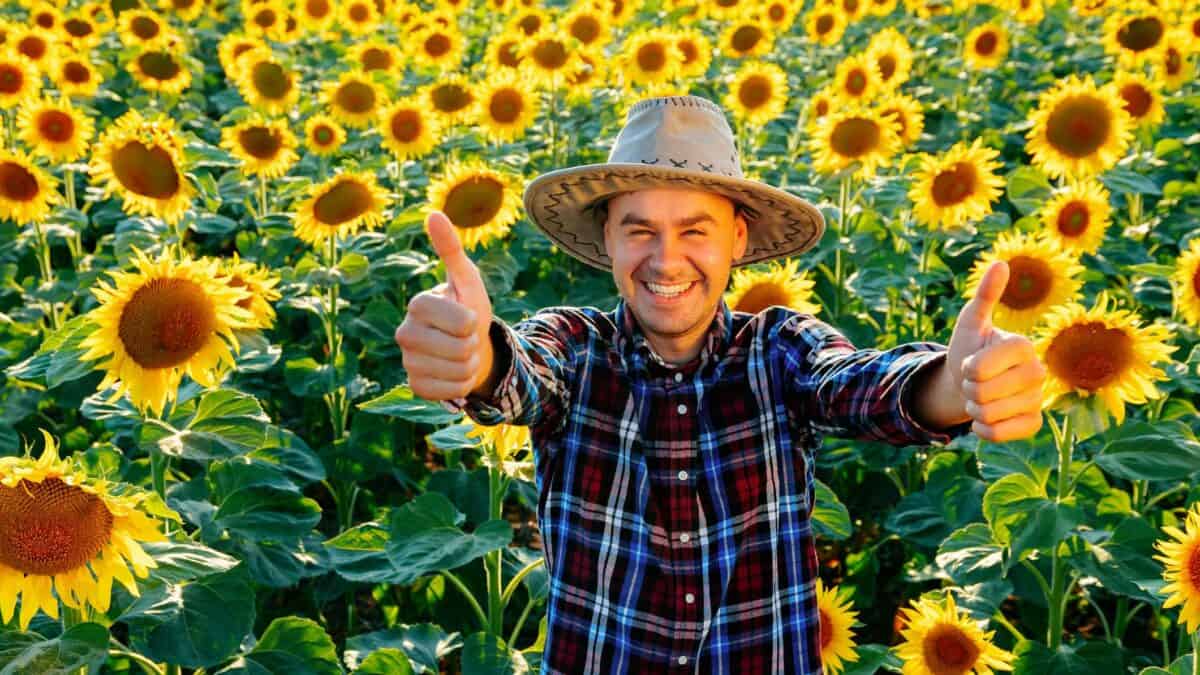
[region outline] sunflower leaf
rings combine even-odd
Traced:
[[[30,632],[0,631],[0,675],[25,675],[31,673],[42,675],[74,675],[84,668],[89,672],[97,672],[107,658],[109,634],[105,627],[96,623],[82,623],[71,627],[57,638],[47,640],[37,633]]]
[[[291,675],[337,675],[344,672],[338,659],[333,641],[323,628],[311,619],[290,616],[276,619],[270,624],[254,648],[220,671],[216,675],[256,675],[260,673],[287,673]]]
[[[402,418],[412,422],[418,422],[432,424],[443,424],[459,420],[463,415],[451,412],[435,403],[416,397],[408,385],[399,385],[381,396],[359,404],[358,407],[365,412]]]
[[[1104,437],[1104,446],[1095,459],[1096,463],[1112,476],[1132,480],[1186,480],[1200,468],[1200,442],[1195,441],[1185,422],[1176,420],[1168,421],[1161,420],[1154,423],[1140,422],[1127,423],[1111,429]]]

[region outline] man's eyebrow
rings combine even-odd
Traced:
[[[676,226],[681,228],[697,224],[705,221],[716,222],[714,218],[707,212],[700,212],[676,221]],[[653,225],[654,221],[648,219],[635,213],[626,213],[619,224],[620,226],[633,225]]]

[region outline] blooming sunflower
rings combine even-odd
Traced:
[[[346,139],[346,131],[339,123],[330,116],[325,114],[316,114],[306,120],[304,129],[305,139],[305,144],[310,151],[317,155],[330,155],[340,148]]]
[[[263,39],[282,40],[285,29],[285,19],[289,12],[280,0],[260,0],[244,8],[244,16],[243,31],[249,35]]]
[[[241,68],[241,57],[257,47],[269,54],[269,46],[259,38],[251,37],[239,32],[232,32],[225,35],[218,44],[217,56],[223,71],[228,79],[234,79],[239,75]]]
[[[1154,557],[1164,565],[1162,577],[1168,583],[1159,590],[1161,594],[1168,596],[1163,606],[1167,609],[1181,605],[1179,622],[1185,626],[1190,633],[1194,633],[1200,626],[1200,504],[1194,504],[1188,509],[1183,530],[1168,524],[1161,529],[1171,538],[1157,540],[1155,547],[1160,553]]]
[[[903,147],[910,147],[918,141],[924,129],[924,113],[920,102],[908,95],[893,93],[877,101],[877,108],[882,116],[891,118],[898,134]]]
[[[1073,254],[1057,247],[1052,239],[1010,230],[999,235],[991,251],[980,256],[968,277],[964,296],[969,299],[975,296],[987,268],[998,259],[1006,261],[1010,270],[1010,277],[993,315],[993,323],[1002,329],[1028,335],[1051,309],[1076,299],[1082,284],[1081,277],[1085,270]]]
[[[1095,16],[1103,14],[1114,0],[1074,0],[1073,9],[1082,16]]]
[[[837,587],[826,589],[820,578],[816,582],[816,591],[820,640],[820,659],[829,675],[837,675],[842,672],[845,663],[855,662],[859,658],[856,652],[852,627],[859,613],[851,609],[850,599]]]
[[[43,0],[32,4],[34,5],[29,9],[28,22],[31,26],[35,26],[42,31],[54,31],[61,27],[64,20],[62,12],[53,4]]]
[[[814,168],[823,173],[835,173],[857,163],[859,168],[853,174],[864,179],[873,176],[877,169],[888,164],[901,147],[894,121],[876,112],[854,106],[836,110],[821,118],[817,123],[811,143]]]
[[[908,40],[896,29],[889,27],[873,35],[866,51],[867,57],[876,63],[881,85],[886,88],[895,88],[909,80],[913,58],[913,52]]]
[[[713,0],[713,2],[703,3],[706,17],[716,20],[719,24],[738,19],[742,13],[746,12],[747,4],[749,4],[747,0]]]
[[[10,219],[20,225],[43,220],[48,216],[53,206],[59,203],[63,200],[56,189],[57,181],[37,166],[31,157],[18,149],[8,150],[0,148],[0,219]]]
[[[1171,278],[1175,289],[1176,307],[1185,320],[1193,326],[1200,327],[1200,238],[1192,240],[1187,250],[1182,252],[1176,262],[1175,271]]]
[[[875,16],[887,16],[894,12],[899,3],[898,0],[868,0],[868,11]]]
[[[837,67],[834,79],[834,88],[840,100],[847,103],[864,103],[874,98],[878,92],[882,81],[878,65],[874,60],[865,55],[852,55],[843,60]]]
[[[511,141],[522,137],[538,115],[540,104],[539,98],[533,91],[528,81],[517,75],[509,74],[490,79],[482,88],[479,100],[477,121],[488,138],[495,142]]]
[[[65,19],[59,29],[60,43],[67,46],[76,51],[85,51],[97,46],[103,38],[102,30],[94,20],[85,16],[75,14]]]
[[[204,387],[215,387],[235,360],[229,346],[239,348],[233,329],[253,327],[253,313],[237,304],[248,295],[247,289],[230,286],[214,260],[177,260],[167,251],[154,261],[134,247],[136,272],[111,272],[113,285],[101,280],[92,291],[100,305],[88,314],[97,329],[82,340],[82,361],[110,357],[105,363],[96,365],[107,372],[98,388],[102,390],[115,383],[119,388],[108,401],[112,402],[128,391],[132,403],[143,411],[158,411],[174,399],[184,373]]]
[[[149,494],[125,484],[114,485],[105,480],[91,477],[72,459],[60,459],[57,441],[48,431],[40,429],[45,445],[37,461],[30,457],[0,457],[0,620],[6,623],[12,619],[18,599],[22,600],[18,626],[25,631],[39,609],[54,619],[59,616],[59,604],[78,610],[90,605],[103,613],[109,610],[113,580],[120,582],[134,597],[140,595],[133,574],[144,579],[158,563],[141,547],[141,542],[166,541],[156,521],[144,511]],[[177,521],[179,516],[168,510],[164,513]],[[155,511],[162,514],[162,504]]]
[[[1181,41],[1173,38],[1172,34],[1155,66],[1156,75],[1166,89],[1170,91],[1176,91],[1192,79],[1194,68],[1186,53],[1181,46]]]
[[[734,76],[724,102],[731,111],[734,117],[754,127],[760,127],[779,116],[782,112],[788,96],[787,74],[777,65],[765,62],[752,61],[744,64]]]
[[[734,311],[756,314],[769,307],[779,305],[802,313],[817,314],[821,306],[812,302],[814,282],[798,269],[799,260],[794,258],[782,264],[773,260],[762,272],[743,267],[733,271],[730,290],[725,294],[725,302]]]
[[[298,159],[295,149],[299,143],[284,119],[269,119],[255,113],[233,125],[224,127],[220,145],[241,161],[241,172],[247,176],[260,175],[268,179],[280,177],[285,174]]]
[[[303,28],[311,34],[320,34],[329,28],[335,19],[337,14],[335,0],[299,0],[295,5],[299,20]]]
[[[53,41],[54,34],[43,34],[30,26],[18,30],[9,38],[15,52],[37,68],[40,73],[53,72],[57,44]]]
[[[903,662],[902,675],[945,675],[951,673],[962,675],[973,673],[980,675],[992,675],[995,670],[1012,670],[1013,654],[992,644],[994,631],[985,632],[964,613],[960,613],[951,594],[947,593],[943,602],[921,598],[910,608],[901,608],[900,614],[906,625],[900,634],[905,641],[895,649]]]
[[[442,119],[446,125],[450,125],[467,122],[473,118],[475,108],[478,104],[478,95],[475,87],[459,74],[455,73],[441,78],[437,82],[426,85],[424,96],[430,103],[432,108]]]
[[[759,19],[752,17],[748,17],[732,23],[723,31],[718,43],[722,52],[730,58],[742,58],[763,56],[771,51],[774,44],[774,38],[768,27]]]
[[[429,185],[427,197],[432,208],[443,211],[457,228],[464,247],[472,249],[504,236],[519,216],[521,200],[516,178],[491,168],[477,160],[452,162],[443,174]]]
[[[526,8],[513,15],[509,21],[508,28],[523,33],[526,37],[531,37],[552,24],[551,20],[547,13],[541,9],[533,8]]]
[[[707,37],[700,30],[693,28],[675,30],[675,44],[682,56],[679,72],[681,77],[687,79],[703,77],[707,72],[712,60],[713,48]]]
[[[806,127],[809,133],[813,135],[819,127],[821,120],[832,111],[838,101],[831,84],[810,95],[806,109],[807,119]]]
[[[440,71],[457,70],[462,61],[465,38],[456,28],[444,28],[435,25],[427,27],[409,37],[410,52],[414,62],[433,70]]]
[[[594,6],[582,4],[569,11],[559,22],[562,30],[567,35],[578,40],[583,47],[601,47],[611,39],[611,27],[604,13]]]
[[[259,266],[252,262],[242,260],[236,251],[231,258],[222,260],[222,272],[227,278],[226,284],[235,288],[243,288],[250,294],[237,301],[238,306],[249,311],[252,316],[250,323],[252,328],[262,330],[271,328],[274,324],[276,313],[272,303],[280,299],[281,294],[275,287],[280,283],[280,279],[265,268]]]
[[[1094,254],[1103,242],[1106,229],[1110,223],[1111,209],[1108,190],[1096,180],[1071,181],[1065,188],[1058,190],[1044,206],[1041,212],[1044,233],[1058,246],[1078,255],[1084,253]]]
[[[523,59],[522,48],[525,43],[526,37],[522,32],[509,30],[494,37],[488,42],[485,58],[488,72],[519,69]]]
[[[323,94],[324,101],[330,108],[333,116],[345,125],[352,127],[366,127],[375,119],[380,109],[386,104],[384,91],[366,74],[353,72],[345,72],[335,81],[331,82],[324,87]]]
[[[1032,155],[1033,163],[1055,178],[1066,176],[1084,177],[1105,171],[1116,163],[1126,152],[1132,135],[1130,117],[1120,105],[1121,98],[1112,83],[1099,88],[1089,76],[1081,79],[1071,75],[1040,95],[1038,109],[1029,116],[1033,124],[1026,134],[1028,151]]]
[[[577,52],[577,65],[566,77],[567,96],[566,100],[572,104],[582,103],[589,99],[593,90],[605,83],[607,74],[605,68],[606,62],[601,51],[584,49]]]
[[[1104,25],[1106,51],[1118,57],[1123,66],[1134,67],[1159,58],[1166,43],[1166,38],[1169,25],[1161,13],[1150,5],[1142,4],[1139,11],[1128,13],[1120,12],[1110,15]]]
[[[914,174],[914,179],[909,195],[914,205],[914,217],[926,226],[947,229],[956,228],[990,214],[992,210],[991,203],[997,200],[1003,192],[1004,179],[995,172],[1001,168],[998,151],[983,146],[978,137],[970,146],[960,142],[940,156],[925,155],[919,170]]]
[[[563,86],[568,73],[575,68],[575,52],[571,49],[567,40],[558,32],[547,27],[526,40],[522,48],[521,68],[533,82],[549,90]]]
[[[297,14],[290,10],[285,10],[280,27],[277,33],[277,40],[284,43],[290,43],[294,42],[300,38],[304,31],[303,25],[300,22]]]
[[[832,4],[840,8],[846,18],[848,23],[853,23],[861,19],[866,15],[868,7],[868,0],[832,0]]]
[[[72,106],[67,98],[61,97],[57,100],[46,98],[29,99],[19,110],[17,120],[18,136],[34,153],[58,162],[70,162],[78,159],[86,153],[94,132],[94,121],[83,111]]]
[[[1035,345],[1040,359],[1047,368],[1043,408],[1053,407],[1071,394],[1081,398],[1098,397],[1119,424],[1125,420],[1125,402],[1142,404],[1160,395],[1153,382],[1167,379],[1167,375],[1152,364],[1167,359],[1177,347],[1167,343],[1174,335],[1162,325],[1140,326],[1140,321],[1131,311],[1109,309],[1109,296],[1103,290],[1090,310],[1075,302],[1053,309],[1039,330]]]
[[[130,9],[120,13],[117,19],[117,31],[123,44],[128,47],[153,48],[159,46],[172,35],[169,25],[162,16],[152,10],[146,9]]]
[[[1040,23],[1043,19],[1045,15],[1045,0],[1012,0],[1012,11],[1015,18],[1020,22],[1027,25],[1034,25]]]
[[[400,161],[417,158],[430,152],[436,147],[442,136],[442,123],[439,117],[431,113],[419,98],[411,97],[396,101],[385,108],[381,113],[378,124],[378,129],[382,139],[382,145]]]
[[[177,223],[190,206],[195,190],[187,177],[183,165],[183,141],[170,119],[160,114],[146,120],[136,109],[130,109],[104,131],[92,155],[92,181],[104,187],[104,198],[114,194],[121,195],[126,213],[156,216],[169,223]]]
[[[101,82],[101,78],[86,55],[70,53],[62,55],[56,62],[55,68],[49,75],[62,96],[84,98],[94,96]],[[3,82],[3,57],[0,55],[0,92],[4,89]],[[3,103],[4,95],[0,93],[0,104]]]
[[[178,94],[190,86],[192,78],[191,72],[181,58],[186,52],[173,40],[166,40],[153,48],[140,50],[127,62],[126,67],[137,82],[145,89],[166,94]]]
[[[310,187],[308,197],[296,207],[294,229],[297,237],[313,246],[324,245],[331,237],[343,237],[357,233],[360,229],[377,227],[383,220],[383,211],[388,201],[388,195],[377,184],[373,175],[363,172],[344,172],[334,176],[324,182]]]
[[[782,0],[769,0],[763,4],[759,17],[771,31],[777,34],[783,34],[791,28],[799,9],[799,5]]]
[[[11,50],[0,52],[0,107],[7,108],[14,108],[26,99],[37,95],[41,88],[41,79],[39,71],[34,65]]]
[[[1118,74],[1114,80],[1115,87],[1123,102],[1123,107],[1135,125],[1142,127],[1155,127],[1163,121],[1165,113],[1160,85],[1140,73],[1126,71]]]
[[[173,14],[183,22],[188,23],[192,22],[202,14],[205,8],[205,4],[204,0],[167,0],[162,4]]]
[[[975,28],[967,35],[963,48],[963,59],[968,66],[977,70],[984,70],[993,69],[1003,64],[1009,49],[1009,41],[1007,32],[1002,25],[995,23],[986,23]]]
[[[652,29],[632,34],[626,41],[618,59],[626,84],[635,85],[642,85],[667,82],[677,77],[682,61],[682,55],[676,42],[668,31]]]
[[[242,54],[237,60],[235,82],[239,92],[248,103],[268,114],[276,115],[289,111],[299,99],[300,89],[297,74],[274,58],[269,49],[263,48],[254,48]]]
[[[808,38],[812,41],[821,45],[828,46],[835,44],[840,40],[846,29],[846,21],[841,12],[834,8],[826,6],[818,6],[809,12],[806,18],[805,27]]]
[[[351,50],[351,56],[359,65],[362,72],[379,71],[387,73],[397,73],[403,68],[403,57],[399,49],[382,39],[374,39],[355,45]]]

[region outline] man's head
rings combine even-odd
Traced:
[[[708,328],[728,281],[732,264],[744,254],[747,244],[747,223],[733,201],[723,195],[696,189],[655,188],[623,193],[608,200],[604,232],[606,251],[612,262],[612,273],[619,292],[657,350],[667,359],[671,352],[693,352],[690,348]]]

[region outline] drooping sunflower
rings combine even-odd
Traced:
[[[858,104],[867,102],[874,98],[879,91],[881,83],[881,77],[877,63],[866,55],[853,55],[844,59],[837,67],[834,79],[834,89],[840,100],[846,103]]]
[[[752,17],[748,17],[729,24],[720,37],[718,44],[723,54],[730,58],[737,58],[760,57],[770,52],[774,44],[774,38],[769,28],[759,19]]]
[[[253,114],[235,124],[222,129],[221,146],[241,161],[241,172],[247,176],[261,175],[269,180],[284,175],[299,158],[295,150],[299,142],[284,119],[269,119],[258,114]]]
[[[680,64],[680,77],[685,79],[700,78],[706,74],[712,61],[713,48],[707,37],[699,29],[693,28],[675,30],[675,43],[682,57]]]
[[[812,9],[806,17],[805,26],[807,36],[812,41],[821,45],[828,46],[835,44],[840,40],[846,29],[846,20],[840,11],[835,8],[827,6],[819,6]]]
[[[784,263],[773,261],[762,271],[745,268],[740,268],[733,271],[730,290],[725,294],[725,302],[734,311],[756,314],[769,307],[777,305],[790,308],[801,313],[817,314],[820,310],[820,305],[813,302],[813,288],[815,283],[799,270],[799,260],[794,258]]]
[[[864,179],[873,176],[877,169],[888,164],[900,148],[900,141],[893,120],[869,109],[854,107],[847,107],[834,110],[818,121],[811,142],[814,168],[823,173],[836,173],[857,163],[858,168],[853,175]]]
[[[1084,253],[1095,254],[1104,240],[1105,232],[1110,223],[1111,209],[1108,190],[1096,180],[1071,181],[1063,188],[1057,191],[1044,206],[1041,212],[1044,233],[1058,246],[1077,255]]]
[[[145,89],[166,94],[179,94],[191,85],[192,75],[187,63],[180,57],[187,51],[181,49],[182,45],[178,45],[175,40],[167,40],[160,43],[156,48],[138,50],[126,65],[133,78]]]
[[[310,187],[308,197],[296,207],[294,218],[294,232],[297,237],[313,246],[323,246],[331,237],[343,237],[355,234],[361,229],[378,227],[383,222],[383,211],[388,202],[388,194],[378,186],[373,175],[363,172],[342,172],[321,183]]]
[[[232,257],[222,260],[222,270],[229,286],[236,288],[243,288],[250,294],[237,301],[238,306],[250,312],[252,316],[250,323],[251,327],[258,330],[266,330],[274,325],[276,314],[273,303],[281,298],[281,293],[276,287],[280,282],[280,278],[267,269],[249,261],[242,260],[236,251]]]
[[[628,37],[618,58],[623,76],[627,85],[645,85],[670,81],[678,76],[683,56],[669,31],[655,29],[637,32]]]
[[[575,51],[571,49],[567,38],[548,27],[526,39],[522,52],[521,69],[536,84],[548,90],[563,87],[567,76],[573,69],[576,62]]]
[[[404,66],[404,58],[399,49],[384,40],[378,39],[373,39],[358,44],[351,48],[351,56],[359,65],[362,72],[379,71],[387,73],[399,73]]]
[[[48,216],[54,205],[61,203],[62,199],[56,189],[57,181],[36,165],[30,156],[18,149],[9,150],[0,148],[0,219],[10,219],[20,225],[43,220]]]
[[[298,75],[292,70],[273,56],[268,48],[254,48],[241,55],[237,60],[235,83],[239,92],[250,105],[270,115],[282,114],[290,110],[299,99],[300,87]]]
[[[472,424],[472,428],[466,432],[466,436],[479,442],[491,451],[492,459],[498,462],[502,466],[525,451],[531,450],[531,435],[529,427],[506,424],[500,424],[488,426]]]
[[[155,519],[144,512],[149,494],[131,486],[91,477],[75,460],[60,458],[57,440],[46,429],[39,429],[45,444],[37,461],[30,456],[0,458],[0,621],[11,622],[20,599],[19,628],[26,630],[39,609],[54,619],[59,617],[59,605],[81,610],[90,605],[103,614],[109,610],[114,579],[136,597],[140,593],[134,577],[145,578],[159,564],[142,548],[141,542],[166,541]],[[179,520],[177,515],[160,504],[155,512]]]
[[[946,593],[944,602],[924,598],[917,600],[912,607],[901,608],[899,612],[906,625],[900,632],[904,642],[895,649],[904,663],[902,670],[903,675],[945,675],[951,673],[962,675],[993,675],[995,670],[1007,671],[1012,669],[1013,654],[992,644],[994,631],[985,632],[967,615],[958,610],[952,594]]]
[[[7,108],[14,108],[28,98],[38,95],[41,89],[41,77],[36,67],[13,51],[9,50],[0,52],[0,107]]]
[[[457,70],[462,61],[465,37],[456,29],[429,26],[409,37],[410,52],[413,62],[436,71]]]
[[[368,126],[376,117],[380,109],[386,105],[385,92],[370,77],[363,73],[349,71],[344,73],[335,81],[328,83],[323,90],[324,101],[329,107],[333,116],[345,125],[358,128]]]
[[[1153,556],[1165,566],[1161,577],[1168,583],[1158,591],[1167,597],[1163,608],[1180,607],[1179,623],[1185,626],[1189,633],[1200,628],[1200,504],[1193,503],[1187,513],[1183,530],[1171,525],[1166,525],[1161,529],[1170,537],[1155,541],[1155,549],[1160,553]]]
[[[1065,176],[1086,177],[1105,171],[1125,155],[1132,135],[1130,117],[1120,105],[1120,95],[1111,84],[1098,87],[1089,75],[1081,80],[1072,74],[1041,94],[1038,109],[1029,116],[1034,125],[1026,134],[1028,152],[1032,155],[1033,163],[1054,178]]]
[[[299,0],[295,5],[299,20],[303,28],[311,34],[321,34],[329,28],[337,16],[337,5],[336,0]]]
[[[1000,260],[1007,262],[1010,272],[1009,280],[993,315],[993,323],[1002,329],[1028,335],[1033,329],[1053,308],[1075,300],[1082,285],[1081,276],[1085,270],[1073,254],[1057,247],[1051,239],[1018,231],[1007,231],[999,235],[991,250],[978,258],[968,277],[964,298],[973,298],[988,267],[994,262]]]
[[[64,54],[60,52],[61,56],[56,62],[54,71],[50,74],[50,78],[58,89],[61,95],[72,98],[88,98],[94,96],[101,82],[101,77],[86,55],[71,53]],[[4,58],[0,55],[0,104],[3,104],[3,82]]]
[[[312,116],[306,120],[304,130],[305,144],[309,151],[317,155],[330,155],[339,149],[346,139],[346,131],[338,122],[328,115],[321,113]]]
[[[445,125],[450,125],[469,122],[475,115],[475,108],[478,104],[478,95],[476,87],[459,74],[454,73],[439,79],[440,80],[425,86],[423,97],[430,103],[432,108],[441,118]]]
[[[1178,311],[1187,322],[1196,327],[1200,327],[1200,238],[1192,240],[1187,250],[1183,251],[1176,261],[1175,270],[1171,278],[1175,292],[1175,301]]]
[[[159,46],[173,34],[169,25],[160,14],[152,10],[139,8],[123,11],[117,18],[117,31],[123,44],[128,47],[153,48]]]
[[[1114,80],[1114,84],[1123,102],[1123,107],[1135,125],[1141,127],[1155,127],[1163,121],[1165,113],[1160,85],[1140,73],[1126,71],[1118,73]]]
[[[1161,13],[1148,4],[1142,4],[1136,12],[1118,12],[1109,16],[1104,25],[1105,41],[1106,50],[1118,57],[1122,65],[1131,68],[1159,58],[1165,45],[1169,24]]]
[[[885,88],[894,89],[909,80],[913,58],[913,51],[907,39],[897,29],[889,27],[884,29],[873,36],[866,50],[867,57],[876,63],[881,85]]]
[[[891,118],[894,123],[902,145],[906,148],[911,146],[919,140],[924,128],[924,113],[920,102],[910,96],[903,94],[892,93],[876,102],[879,112],[884,116]]]
[[[1161,396],[1153,381],[1167,379],[1167,375],[1153,364],[1169,359],[1178,346],[1168,344],[1174,335],[1162,325],[1142,326],[1139,318],[1130,311],[1109,309],[1110,297],[1102,290],[1091,310],[1075,302],[1053,309],[1042,325],[1034,342],[1040,359],[1047,367],[1043,408],[1053,407],[1073,397],[1086,398],[1097,396],[1120,425],[1125,419],[1125,403],[1144,404],[1149,399]]]
[[[518,70],[524,57],[521,49],[526,43],[526,36],[518,31],[508,30],[492,38],[487,45],[485,58],[488,72],[496,72],[506,70]]]
[[[92,179],[95,184],[104,188],[104,198],[117,194],[122,198],[124,211],[133,215],[154,215],[171,224],[178,222],[190,206],[195,190],[186,175],[183,163],[183,141],[170,118],[161,114],[146,119],[135,109],[130,109],[103,132],[92,155]]]
[[[586,4],[582,4],[569,11],[560,21],[561,29],[569,36],[576,39],[584,47],[599,47],[608,43],[611,39],[611,27],[604,13],[595,7]]]
[[[952,229],[984,217],[992,212],[991,204],[1001,196],[1005,184],[1004,179],[996,173],[1001,167],[998,151],[983,146],[978,137],[970,146],[960,142],[941,155],[926,155],[916,173],[909,194],[912,203],[915,220],[929,227]]]
[[[995,23],[986,23],[975,28],[967,35],[963,47],[963,60],[970,67],[977,70],[994,69],[1003,63],[1008,53],[1009,47],[1009,41],[1007,32],[1002,25]]]
[[[72,106],[67,98],[61,97],[57,100],[46,98],[29,99],[20,107],[17,118],[18,137],[28,146],[32,148],[32,153],[46,157],[56,162],[70,162],[80,158],[86,153],[94,132],[94,123],[86,113]]]
[[[512,73],[490,79],[482,88],[477,109],[477,121],[485,136],[494,142],[512,141],[522,137],[537,117],[540,107],[540,98],[534,93],[529,81]]]
[[[846,593],[838,587],[826,588],[819,578],[816,582],[817,605],[820,629],[820,640],[821,662],[829,675],[839,675],[845,667],[845,663],[855,662],[859,658],[855,648],[853,626],[858,615],[852,608]]]
[[[431,182],[426,196],[432,208],[443,211],[457,228],[464,247],[470,250],[506,235],[511,225],[518,219],[521,206],[521,199],[516,177],[491,168],[478,160],[452,162],[442,175]]]
[[[734,76],[724,102],[735,118],[753,127],[760,127],[779,116],[783,111],[788,95],[787,74],[778,66],[768,62],[751,61],[744,64]]]
[[[393,102],[382,110],[378,124],[378,130],[382,138],[382,145],[400,161],[417,158],[429,153],[436,147],[442,136],[442,121],[419,98],[410,97]]]

